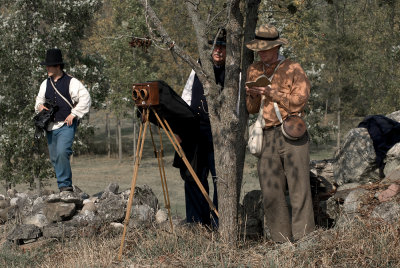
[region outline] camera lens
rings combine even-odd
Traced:
[[[140,98],[143,100],[147,100],[148,98],[148,93],[147,89],[140,89]]]
[[[132,97],[134,101],[138,100],[140,96],[139,90],[134,88],[132,92]]]

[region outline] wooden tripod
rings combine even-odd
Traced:
[[[122,257],[124,243],[128,224],[129,224],[130,215],[139,167],[143,152],[146,131],[149,126],[149,118],[150,108],[156,117],[159,124],[163,129],[174,148],[177,153],[182,159],[199,188],[206,199],[210,207],[214,212],[217,217],[220,217],[217,210],[200,181],[198,177],[187,159],[182,148],[181,147],[168,123],[165,119],[161,119],[156,111],[153,107],[147,107],[143,109],[144,118],[144,123],[141,124],[137,143],[133,175],[130,192],[124,224],[124,228],[119,251],[118,260],[120,261]],[[170,207],[170,203],[167,184],[165,174],[163,157],[163,148],[160,128],[159,127],[160,145],[160,150],[156,150],[156,148],[150,126],[150,130],[154,151],[157,157],[164,197],[165,205],[168,211],[169,220],[172,232],[173,228]]]

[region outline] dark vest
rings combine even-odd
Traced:
[[[46,89],[45,98],[50,100],[54,100],[59,108],[55,114],[54,122],[64,121],[68,116],[71,112],[71,107],[65,101],[54,89],[50,82],[51,78],[47,78],[47,85]],[[72,104],[72,101],[69,92],[69,88],[72,77],[64,73],[62,77],[55,82],[53,81],[54,85],[61,94]]]
[[[196,74],[195,76],[192,88],[192,92],[191,107],[200,118],[202,124],[210,125],[209,117],[208,112],[208,107],[206,98],[204,94],[204,89],[200,81],[197,76]],[[224,86],[225,71],[225,67],[224,66],[217,68],[219,67],[214,66],[214,68],[215,80],[217,84],[222,86],[222,90]]]

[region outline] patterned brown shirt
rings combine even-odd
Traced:
[[[273,106],[273,102],[277,102],[280,111],[282,116],[283,120],[290,114],[296,114],[300,113],[303,115],[304,108],[310,95],[310,83],[303,69],[299,64],[288,59],[285,59],[278,68],[275,73],[272,80],[271,85],[272,90],[277,90],[281,96],[277,99],[272,99],[271,97],[267,97],[264,104],[263,113],[263,117],[265,120],[265,127],[269,127],[281,124],[280,123],[277,117]],[[254,81],[258,77],[263,74],[270,77],[279,62],[276,62],[267,67],[261,61],[251,64],[247,71],[247,81]],[[259,112],[260,106],[261,96],[255,97],[248,95],[246,98],[247,111],[252,114]]]

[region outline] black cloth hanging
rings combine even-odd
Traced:
[[[158,79],[159,97],[159,104],[153,107],[157,112],[160,118],[166,120],[174,133],[178,135],[182,140],[181,146],[189,162],[192,162],[195,155],[196,148],[195,144],[199,137],[200,120],[191,107],[164,81]],[[185,165],[179,157],[175,156],[173,167],[184,167]],[[159,125],[157,118],[151,110],[149,116],[149,121],[155,125]],[[138,117],[142,117],[143,107],[138,107]]]
[[[363,121],[359,123],[358,127],[367,128],[369,134],[372,140],[376,155],[376,163],[379,169],[381,179],[385,176],[383,170],[385,166],[384,160],[388,151],[397,143],[400,142],[400,123],[396,121],[382,115],[373,115],[365,117]]]

